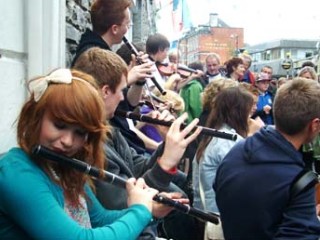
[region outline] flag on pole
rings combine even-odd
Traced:
[[[178,41],[182,36],[184,31],[185,31],[192,27],[192,22],[190,14],[188,5],[186,0],[173,0],[172,3],[172,17],[173,35],[173,39],[171,44],[171,48],[177,48]]]
[[[180,33],[182,31],[183,27],[183,15],[182,10],[183,10],[181,2],[183,1],[181,0],[173,0],[173,4],[172,19],[173,29],[175,33]]]
[[[173,0],[172,5],[173,5],[172,15],[173,30],[177,38],[178,38],[182,35],[183,31],[189,29],[191,26],[192,28],[192,23],[189,11],[188,5],[186,0]]]

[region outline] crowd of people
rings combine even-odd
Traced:
[[[0,157],[0,239],[7,239],[193,239],[320,239],[320,187],[313,185],[296,194],[292,194],[292,187],[306,169],[320,172],[320,136],[320,86],[314,66],[306,64],[293,79],[280,78],[274,81],[272,68],[266,65],[257,73],[252,72],[250,55],[243,53],[223,63],[217,53],[208,54],[204,63],[194,62],[184,65],[179,63],[179,51],[170,51],[170,43],[164,35],[158,33],[148,36],[146,43],[121,43],[131,24],[131,0],[95,0],[90,10],[92,26],[82,36],[71,66],[64,68],[54,69],[48,74],[31,79],[26,83],[30,94],[21,111],[16,123],[18,147],[14,147]],[[62,163],[58,163],[34,153],[33,148],[39,144],[59,155],[80,160],[101,171],[101,178],[94,177]],[[161,196],[206,212],[214,212],[219,224],[210,224],[178,211],[173,207],[154,201],[156,196]],[[103,180],[103,169],[127,181],[125,190]],[[138,116],[147,116],[161,124],[153,124],[124,117],[122,113],[132,113]],[[204,135],[203,126],[235,137],[227,139],[215,134]],[[113,45],[121,44],[116,52],[112,51]],[[131,50],[133,45],[138,54]]]

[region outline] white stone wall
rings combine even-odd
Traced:
[[[0,1],[0,95],[0,153],[7,151],[12,147],[17,145],[16,142],[15,122],[21,109],[22,104],[26,101],[27,93],[25,84],[26,80],[36,76],[43,75],[56,68],[65,66],[65,0],[11,0],[9,1]]]
[[[26,93],[24,86],[24,82],[26,75],[26,40],[24,20],[25,20],[24,7],[24,0],[11,0],[10,3],[0,3],[0,55],[1,53],[0,62],[0,94],[0,153],[7,151],[11,147],[16,145],[15,128],[14,123],[20,110],[21,106],[25,99]]]
[[[89,10],[93,0],[9,0],[11,1],[0,0],[0,114],[0,154],[8,150],[12,147],[16,145],[15,121],[28,94],[25,85],[25,81],[30,78],[44,74],[55,68],[69,66],[69,65],[82,32],[91,25],[90,20]],[[141,19],[149,19],[146,15],[152,15],[152,13],[145,10],[153,3],[146,0],[134,1],[137,8],[133,7],[135,25],[128,34],[129,39],[133,38],[132,30],[137,32],[134,38],[136,42],[143,41],[149,35],[150,29],[150,23],[143,22]],[[140,29],[144,29],[143,33]]]

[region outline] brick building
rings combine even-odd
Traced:
[[[243,28],[234,28],[230,27],[219,18],[217,14],[210,14],[210,20],[208,25],[201,25],[196,28],[193,28],[188,32],[185,35],[179,42],[179,48],[182,54],[181,58],[184,64],[187,64],[194,61],[199,61],[204,63],[207,55],[214,52],[220,55],[222,64],[229,59],[237,53],[240,49],[244,47],[244,37]]]

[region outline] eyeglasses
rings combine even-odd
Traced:
[[[123,25],[124,25],[128,28],[126,29],[130,29],[133,25],[133,23],[131,21],[127,23],[123,23]]]

